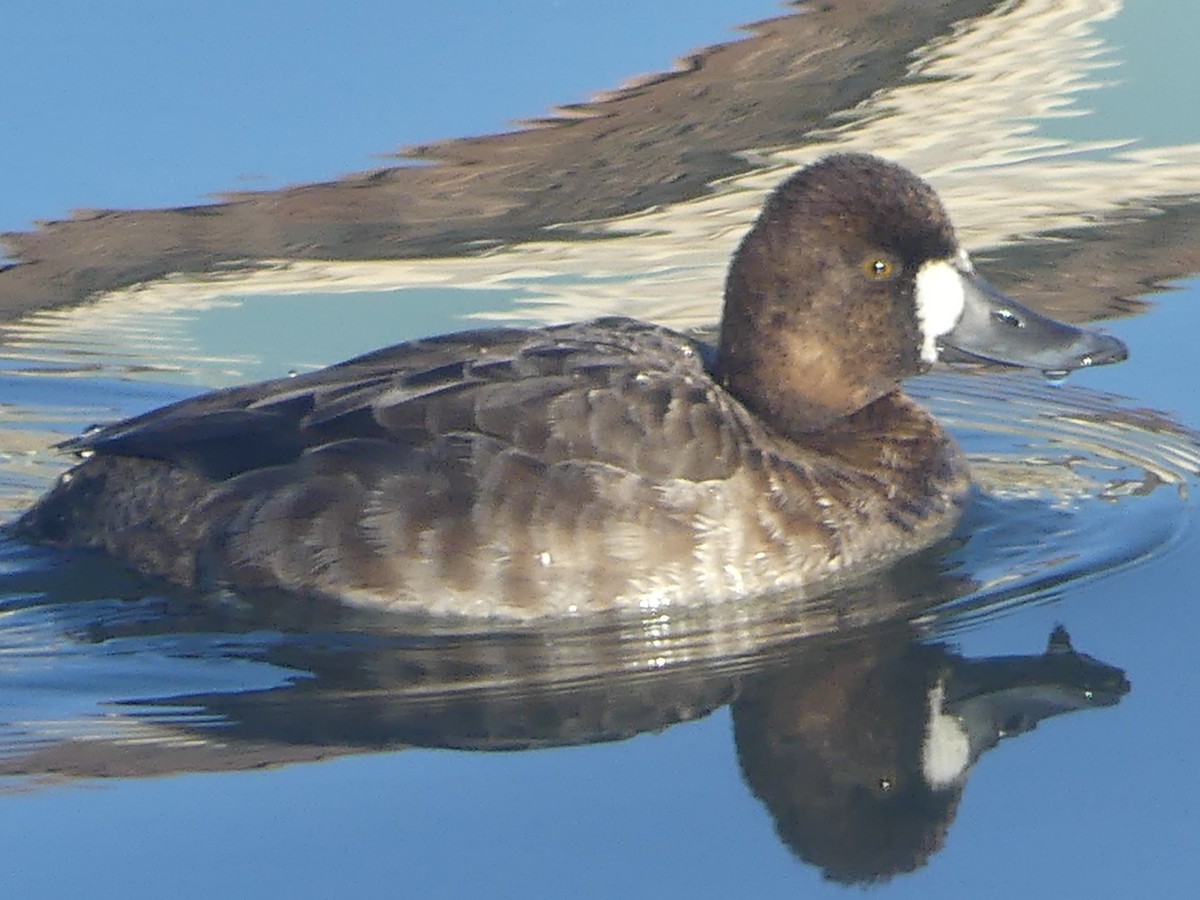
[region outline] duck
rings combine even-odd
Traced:
[[[802,169],[776,187],[731,259],[717,341],[618,316],[542,327],[468,330],[401,343],[305,374],[214,391],[87,432],[58,446],[76,457],[73,467],[11,527],[19,538],[36,544],[101,552],[136,572],[191,591],[315,598],[364,609],[476,618],[531,619],[714,604],[779,593],[804,601],[931,546],[951,533],[969,496],[970,478],[963,454],[943,426],[903,392],[903,381],[941,362],[988,362],[1058,373],[1125,360],[1128,351],[1119,338],[1050,319],[1002,294],[977,274],[933,188],[910,171],[871,154],[832,154]]]

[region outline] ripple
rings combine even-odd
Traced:
[[[942,559],[947,571],[971,578],[976,587],[928,619],[951,630],[973,624],[1023,603],[1045,600],[1069,584],[1099,577],[1162,554],[1175,545],[1191,521],[1193,485],[1200,470],[1200,436],[1154,411],[1131,406],[1124,398],[1070,386],[1054,385],[1023,373],[977,377],[933,376],[914,383],[913,391],[952,429],[969,454],[977,494]]]

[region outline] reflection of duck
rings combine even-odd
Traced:
[[[1115,703],[1130,689],[1122,671],[1073,650],[1063,629],[1056,630],[1044,655],[965,659],[940,646],[915,643],[913,629],[901,623],[765,646],[758,652],[650,669],[649,663],[696,644],[701,635],[681,628],[651,639],[627,624],[612,630],[529,629],[455,636],[372,633],[315,634],[306,629],[273,645],[250,638],[241,649],[231,629],[215,652],[227,669],[230,656],[269,663],[302,677],[284,677],[276,687],[254,689],[241,682],[205,693],[178,694],[178,682],[168,678],[162,699],[107,704],[99,722],[72,740],[57,719],[49,733],[39,735],[23,723],[21,741],[0,745],[0,775],[130,776],[250,768],[411,746],[511,751],[622,740],[706,715],[731,703],[739,759],[745,781],[771,812],[783,841],[801,858],[844,882],[876,880],[916,868],[939,849],[956,810],[971,765],[1002,738],[1023,733],[1050,716]],[[98,624],[97,638],[107,643],[115,634],[149,634],[183,625],[182,638],[218,623],[122,615],[111,625]],[[191,655],[199,645],[184,639],[167,643]],[[881,583],[885,607],[890,585]]]
[[[887,642],[806,657],[747,686],[733,708],[739,756],[747,782],[772,812],[780,837],[803,859],[821,867],[829,878],[848,882],[878,880],[919,867],[940,847],[956,811],[969,768],[1001,739],[1031,730],[1043,719],[1077,710],[1117,703],[1131,688],[1122,671],[1075,651],[1064,628],[1054,630],[1044,655],[970,660],[949,653],[943,646]]]
[[[525,616],[742,596],[780,588],[803,590],[904,556],[945,536],[958,516],[967,480],[957,449],[934,420],[900,393],[900,381],[948,355],[1060,370],[1124,359],[1120,342],[1045,319],[996,293],[975,275],[933,191],[904,170],[869,157],[842,155],[811,166],[776,190],[732,262],[718,352],[666,329],[619,318],[536,330],[467,332],[389,348],[312,374],[210,394],[87,434],[67,445],[87,458],[17,523],[20,534],[38,542],[102,548],[138,569],[191,586],[300,591],[373,607],[413,606],[440,612]]]

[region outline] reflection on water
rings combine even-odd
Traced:
[[[809,84],[795,91],[806,112],[779,108],[769,120],[746,114],[721,117],[717,60],[738,68],[742,90],[748,67],[767,83],[763,104],[784,104],[778,79],[803,80],[810,62],[778,72],[799,46],[832,44],[831,24],[816,10],[782,21],[757,39],[720,47],[700,70],[640,87],[597,104],[603,114],[539,130],[431,148],[441,166],[381,170],[370,178],[246,198],[197,214],[195,210],[122,214],[57,225],[37,234],[6,237],[40,266],[0,270],[0,310],[27,302],[49,282],[58,290],[83,278],[100,299],[84,311],[42,311],[9,326],[10,346],[64,340],[84,349],[97,340],[131,346],[188,336],[188,317],[249,295],[359,294],[417,287],[504,292],[516,301],[479,304],[490,318],[554,321],[609,314],[632,315],[680,328],[710,324],[716,317],[726,262],[769,191],[799,167],[833,150],[879,152],[928,178],[944,199],[966,247],[989,249],[1001,289],[1016,281],[1034,304],[1073,321],[1136,310],[1150,274],[1157,281],[1199,270],[1200,143],[1140,148],[1129,136],[1082,142],[1046,138],[1034,124],[1084,114],[1083,99],[1113,63],[1095,29],[1121,9],[1118,0],[1027,0],[1021,3],[980,3],[990,14],[960,22],[951,35],[915,50],[905,78],[858,97],[849,110]],[[77,241],[124,253],[105,275],[75,267]],[[838,50],[851,55],[869,52],[868,32],[882,22],[868,18],[847,28],[862,33]],[[629,141],[644,147],[650,111],[658,124],[653,159],[630,155]],[[596,130],[604,135],[587,143],[588,167],[558,169]],[[440,184],[469,168],[473,191],[449,190]],[[1091,243],[1087,255],[1063,254],[1063,235]],[[700,145],[710,169],[681,166],[673,155],[693,156]],[[1118,246],[1091,232],[1100,225],[1124,229]],[[905,36],[944,25],[933,10]],[[700,109],[678,87],[685,80],[706,98]],[[305,222],[304,240],[290,236],[285,215]],[[161,246],[178,228],[194,236],[188,244]],[[1028,255],[1054,256],[1054,268],[1025,265]],[[826,128],[799,127],[818,113]],[[346,217],[363,220],[348,239]],[[530,154],[515,173],[512,156]],[[217,369],[229,359],[215,355],[208,364]],[[740,110],[740,91],[725,100]],[[464,221],[479,229],[466,237]]]
[[[54,668],[70,683],[70,657],[92,657],[74,674],[107,709],[100,715],[9,722],[0,732],[0,775],[139,776],[189,770],[238,769],[401,747],[518,750],[620,740],[703,716],[731,702],[743,778],[775,818],[780,836],[797,855],[840,881],[873,880],[912,870],[941,846],[972,765],[1003,738],[1026,733],[1047,717],[1115,703],[1130,689],[1122,671],[1074,651],[1064,629],[1056,629],[1044,654],[966,660],[939,643],[919,643],[917,632],[902,624],[828,632],[827,614],[868,609],[881,616],[962,587],[921,567],[867,583],[815,610],[742,610],[741,622],[714,622],[694,614],[478,634],[407,629],[386,617],[333,630],[334,616],[280,627],[275,609],[189,607],[179,598],[82,602],[59,595],[36,610],[11,606],[5,615],[6,658],[25,658],[25,678],[8,685],[45,715],[47,645],[32,634],[50,618],[60,633]],[[745,641],[751,621],[763,627],[760,645],[729,650]],[[122,667],[129,657],[142,661],[143,679]],[[137,695],[151,673],[160,696]],[[821,637],[787,638],[788,631],[825,630]],[[65,686],[63,700],[80,702],[78,687]],[[78,574],[63,590],[96,583]],[[100,592],[120,594],[112,580]]]
[[[1117,703],[1131,689],[1121,670],[1074,651],[1063,628],[1054,631],[1044,655],[964,659],[939,644],[918,644],[888,632],[848,648],[804,654],[747,681],[732,706],[738,754],[747,783],[772,813],[780,837],[799,857],[821,868],[828,877],[845,882],[872,881],[915,869],[941,848],[958,806],[970,767],[1002,739],[1026,733],[1047,717]]]
[[[194,209],[91,216],[10,239],[18,264],[0,272],[0,305],[10,319],[0,359],[0,512],[23,510],[65,465],[48,447],[94,422],[117,419],[213,386],[312,367],[385,343],[458,328],[463,317],[536,322],[619,311],[682,327],[712,325],[728,254],[763,197],[789,170],[832,148],[879,151],[931,177],[990,278],[1073,320],[1145,312],[1147,290],[1200,269],[1200,143],[1133,147],[1122,134],[1080,143],[1043,135],[1039,122],[1077,113],[1115,58],[1096,30],[1122,10],[1115,0],[833,4],[758,27],[745,39],[577,112],[571,123],[421,150],[438,162]],[[731,707],[742,774],[794,853],[836,879],[862,882],[915,868],[939,849],[958,810],[968,768],[998,741],[1055,714],[1117,703],[1129,688],[1122,672],[1076,651],[1058,630],[1042,655],[968,658],[943,642],[1002,622],[1005,614],[1069,596],[1086,606],[1100,577],[1161,558],[1188,529],[1200,456],[1195,433],[1138,403],[1023,376],[937,374],[911,386],[966,447],[978,487],[968,514],[946,543],[882,576],[804,606],[779,598],[717,609],[480,634],[417,618],[381,618],[311,605],[184,597],[133,581],[104,563],[0,543],[0,771],[19,789],[44,780],[251,768],[403,747],[511,750],[620,740]],[[300,319],[316,340],[292,339]],[[1134,362],[1158,350],[1134,345]]]

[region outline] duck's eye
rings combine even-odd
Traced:
[[[999,323],[1010,327],[1019,328],[1024,327],[1024,323],[1019,316],[1008,310],[1000,309],[995,311],[991,314]]]
[[[863,262],[863,271],[870,279],[878,281],[888,280],[899,273],[899,265],[892,259],[880,256],[872,256]]]

